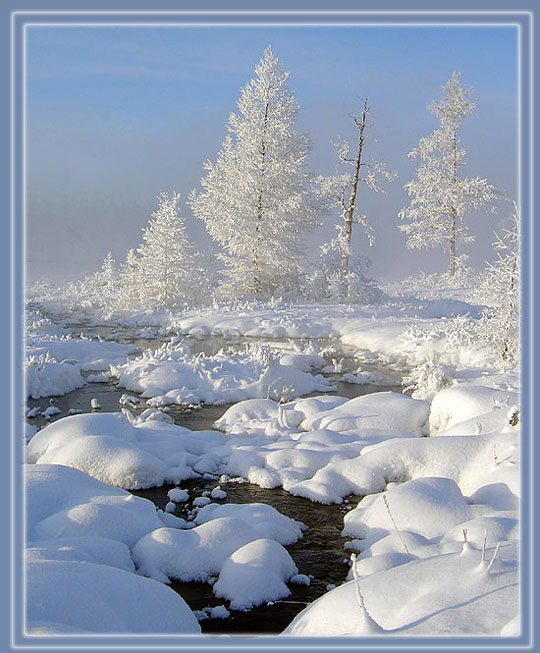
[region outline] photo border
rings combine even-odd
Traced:
[[[532,328],[534,317],[534,248],[537,236],[533,219],[533,34],[534,16],[532,11],[478,10],[280,10],[197,10],[13,10],[10,15],[10,235],[9,244],[10,280],[9,296],[10,318],[10,455],[6,478],[10,480],[10,582],[11,606],[9,625],[11,649],[52,650],[104,649],[157,650],[170,648],[199,649],[252,649],[327,650],[369,648],[376,650],[477,649],[516,650],[533,648],[533,573],[532,544],[533,524],[532,477],[534,459],[532,408],[534,404],[532,373],[538,363]],[[108,634],[31,636],[24,635],[24,588],[23,553],[24,531],[23,442],[21,407],[24,403],[23,374],[24,290],[25,151],[25,32],[27,26],[56,24],[79,26],[81,16],[88,18],[82,24],[110,25],[111,17],[121,17],[122,24],[133,26],[148,22],[148,16],[159,16],[159,22],[169,26],[184,21],[182,26],[253,27],[255,22],[266,27],[291,27],[292,18],[303,18],[297,26],[329,26],[380,25],[467,26],[478,21],[490,26],[510,23],[518,26],[520,50],[519,91],[519,202],[522,219],[522,234],[530,236],[522,248],[522,353],[521,371],[523,392],[521,470],[522,494],[521,597],[522,635],[516,638],[439,636],[435,637],[341,638],[279,638],[266,636],[221,638],[173,635],[112,635]]]

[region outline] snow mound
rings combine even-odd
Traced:
[[[36,542],[28,542],[24,558],[28,561],[55,560],[89,562],[117,567],[131,572],[135,571],[134,565],[131,559],[130,551],[126,544],[120,541],[103,537],[88,535],[89,536],[70,537],[40,540]]]
[[[268,505],[260,503],[250,504],[210,504],[203,507],[198,513],[194,521],[198,524],[202,524],[218,518],[229,517],[243,521],[256,531],[259,537],[272,539],[283,545],[289,545],[294,543],[302,537],[302,531],[306,528],[304,524],[283,515],[274,508]]]
[[[439,391],[432,400],[429,419],[431,429],[435,431],[444,431],[470,419],[495,411],[505,416],[509,406],[518,403],[518,394],[478,385],[456,385],[456,386]]]
[[[443,534],[450,528],[472,517],[472,512],[455,481],[448,478],[434,477],[423,477],[400,484],[388,490],[383,494],[378,494],[365,497],[356,508],[345,515],[343,535],[363,538],[376,536],[383,537],[395,530],[393,519],[398,529],[412,531],[430,539]]]
[[[80,470],[104,482],[128,489],[145,488],[163,484],[164,480],[168,477],[168,470],[165,464],[156,457],[132,443],[121,441],[117,438],[105,436],[91,436],[74,441],[41,456],[36,463],[53,463],[66,465]]]
[[[329,464],[318,471],[312,478],[298,483],[288,488],[291,493],[324,503],[340,503],[345,496],[352,493],[361,495],[382,492],[389,482],[397,482],[427,476],[447,477],[455,481],[464,495],[470,495],[484,485],[500,482],[505,484],[513,494],[519,495],[518,454],[518,432],[506,432],[474,436],[449,436],[442,438],[391,439],[363,449],[362,456]],[[494,449],[499,459],[494,458]]]
[[[196,436],[186,429],[158,420],[151,419],[134,424],[124,415],[120,413],[70,415],[44,428],[32,438],[27,447],[27,463],[52,463],[66,465],[80,470],[104,482],[128,489],[134,489],[158,486],[168,483],[175,483],[200,475],[193,467],[198,465],[201,473],[213,470],[206,468],[204,459],[198,460],[190,452],[200,455],[210,452],[213,444],[222,440],[223,436],[217,433],[200,432]],[[207,461],[211,468],[216,462]]]
[[[279,544],[275,540],[262,538],[247,544],[237,550],[224,561],[219,577],[213,588],[216,597],[229,599],[231,609],[242,610],[248,610],[262,603],[287,597],[291,593],[285,582],[298,573],[298,569],[287,551]]]
[[[170,577],[187,582],[192,581],[206,582],[219,573],[225,559],[237,549],[246,544],[259,538],[258,533],[245,522],[238,519],[225,517],[212,520],[189,530],[178,530],[167,528],[157,529],[143,537],[138,541],[133,550],[133,560],[142,574],[164,582],[169,582]]]
[[[117,568],[91,562],[73,562],[49,560],[27,562],[26,569],[27,618],[31,627],[42,622],[60,624],[59,630],[52,626],[52,632],[74,632],[73,629],[99,633],[171,633],[194,634],[200,633],[200,627],[195,617],[185,602],[177,593],[160,583]]]
[[[340,405],[324,414],[312,419],[305,420],[301,425],[304,429],[328,429],[336,431],[347,431],[355,429],[367,429],[408,431],[416,435],[423,435],[429,412],[429,403],[424,401],[412,399],[401,394],[388,391],[375,393],[358,397]]]
[[[161,632],[196,633],[200,631],[191,610],[177,594],[160,584],[137,576],[129,549],[145,534],[162,527],[163,523],[151,502],[101,482],[75,469],[66,466],[43,464],[27,466],[25,470],[27,509],[26,513],[28,542],[26,551],[27,589],[27,615],[29,631],[35,633],[98,632],[128,633]]]
[[[26,396],[35,399],[52,396],[58,396],[63,395],[84,385],[84,380],[81,375],[79,365],[57,361],[53,359],[42,361],[38,358],[32,357],[27,357],[25,365]]]

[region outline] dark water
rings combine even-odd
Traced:
[[[226,499],[215,503],[266,503],[285,515],[302,522],[308,527],[299,541],[286,547],[301,574],[314,576],[309,585],[288,584],[292,595],[271,605],[264,604],[248,612],[232,611],[229,619],[208,619],[201,621],[202,632],[227,634],[240,633],[249,634],[280,633],[305,606],[326,592],[329,584],[338,585],[344,581],[349,570],[348,557],[342,549],[346,540],[340,536],[343,525],[343,518],[348,509],[356,505],[360,497],[349,497],[350,504],[325,506],[300,497],[294,497],[281,488],[266,490],[250,483],[227,482],[218,484],[227,493]],[[171,587],[180,594],[194,611],[226,604],[225,600],[214,597],[211,584],[172,581]],[[181,486],[189,491],[189,502],[177,505],[176,515],[187,518],[193,499],[202,495],[203,491],[214,489],[219,480],[196,480],[183,481]],[[149,499],[163,509],[168,501],[167,492],[174,486],[134,491],[133,494]]]
[[[328,591],[327,585],[338,585],[344,581],[349,570],[348,557],[342,548],[346,540],[341,537],[344,514],[358,503],[360,497],[349,497],[344,504],[325,506],[300,497],[294,497],[280,488],[268,490],[249,483],[228,482],[221,483],[216,479],[196,479],[182,482],[181,486],[189,491],[189,500],[184,504],[177,504],[175,515],[187,518],[193,500],[218,485],[227,492],[227,498],[217,503],[266,503],[287,516],[302,522],[308,527],[301,539],[293,545],[287,547],[300,573],[313,576],[309,586],[290,584],[291,596],[270,605],[262,605],[248,612],[232,611],[228,619],[207,619],[200,622],[204,633],[219,634],[273,634],[281,632],[306,605]],[[402,391],[398,384],[399,370],[394,367],[383,368],[377,360],[357,360],[352,351],[343,348],[329,355],[327,361],[342,359],[342,373],[325,373],[328,377],[336,379],[337,395],[351,398],[379,391]],[[39,427],[67,415],[70,409],[91,412],[90,401],[95,397],[101,406],[101,412],[114,412],[120,409],[119,400],[122,394],[138,395],[116,387],[114,379],[106,383],[90,383],[61,397],[27,401],[29,408],[38,405],[44,409],[51,403],[61,409],[62,413],[51,418],[36,417],[29,421]],[[93,333],[96,337],[134,344],[142,348],[156,348],[170,339],[170,335],[159,334],[157,329],[144,331],[123,327],[100,325],[86,329],[84,324],[73,325],[73,333]],[[212,428],[213,423],[227,410],[228,405],[193,408],[171,406],[166,409],[175,423],[195,431]],[[180,594],[194,611],[227,603],[223,600],[215,598],[210,584],[173,581],[170,586]],[[348,384],[337,381],[343,372],[355,370],[360,364],[363,370],[376,370],[396,378],[396,386],[381,386]],[[192,352],[210,354],[229,347],[242,348],[248,338],[213,338],[189,340]],[[168,502],[167,492],[174,486],[134,491],[135,495],[149,499],[162,510]],[[137,414],[147,407],[143,399],[131,411]]]

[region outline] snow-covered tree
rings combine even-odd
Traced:
[[[129,309],[135,307],[140,303],[141,283],[139,265],[139,261],[134,249],[130,249],[127,254],[125,262],[121,266],[119,274],[120,298],[121,308]]]
[[[95,272],[79,282],[76,294],[80,297],[84,297],[93,304],[103,308],[115,297],[117,289],[118,281],[116,269],[116,262],[112,257],[112,253],[109,251],[102,264],[101,269]]]
[[[481,290],[491,307],[484,312],[479,328],[479,334],[482,341],[490,346],[494,350],[498,363],[504,365],[513,365],[517,363],[519,356],[519,296],[520,292],[519,211],[514,201],[512,213],[509,217],[509,226],[500,233],[495,234],[496,239],[493,246],[496,251],[496,261],[492,264],[488,263],[485,275],[481,284]]]
[[[465,150],[461,148],[458,133],[462,120],[474,110],[475,104],[472,98],[472,89],[464,89],[461,84],[461,74],[454,72],[448,82],[442,87],[443,91],[440,101],[431,103],[428,107],[439,119],[441,125],[430,136],[420,139],[419,146],[409,153],[410,157],[420,159],[416,178],[407,183],[405,187],[411,199],[409,205],[400,211],[399,217],[409,222],[398,227],[408,235],[407,244],[408,248],[427,248],[442,245],[449,250],[449,274],[454,275],[456,271],[457,244],[471,242],[474,238],[469,235],[464,219],[471,210],[483,207],[492,208],[495,195],[494,188],[484,179],[477,177],[460,178],[459,170],[465,163]]]
[[[316,223],[317,207],[305,167],[310,147],[309,134],[298,134],[294,129],[299,106],[287,84],[289,75],[268,46],[255,69],[255,75],[242,90],[237,104],[238,112],[230,115],[227,135],[215,163],[208,161],[205,165],[207,172],[201,183],[203,189],[200,193],[192,192],[190,202],[194,214],[203,221],[210,235],[225,250],[221,256],[225,263],[228,290],[234,295],[270,295],[277,290],[288,290],[298,286],[305,231]]]
[[[371,107],[365,98],[362,113],[351,116],[358,131],[358,140],[355,151],[351,154],[351,144],[343,140],[337,143],[339,164],[353,168],[348,172],[333,176],[319,177],[318,181],[321,195],[329,200],[331,205],[339,207],[339,221],[336,226],[337,236],[321,248],[322,267],[327,269],[330,278],[341,284],[341,297],[350,297],[354,286],[358,289],[364,282],[365,257],[355,257],[351,250],[351,244],[354,224],[359,224],[363,226],[369,245],[374,243],[374,231],[365,214],[358,212],[357,201],[359,184],[364,184],[370,189],[376,192],[381,192],[380,181],[384,179],[391,181],[396,175],[380,162],[364,161],[364,149],[366,138],[367,117]],[[339,263],[336,267],[336,253],[339,257]]]
[[[148,225],[143,231],[143,245],[137,249],[138,257],[130,255],[131,278],[138,286],[138,292],[141,302],[150,308],[173,308],[183,303],[186,299],[195,297],[202,271],[198,265],[193,248],[187,239],[184,221],[178,211],[179,194],[174,192],[170,194],[161,192],[158,196],[159,207],[152,215]]]
[[[106,294],[111,295],[116,290],[117,282],[116,262],[113,258],[111,252],[109,251],[102,264],[100,276],[103,289]]]

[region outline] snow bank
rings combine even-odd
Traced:
[[[226,598],[231,602],[230,607],[237,610],[248,610],[264,602],[276,600],[289,596],[291,592],[285,583],[299,572],[288,552],[279,544],[275,540],[262,538],[247,544],[237,550],[225,560],[218,578],[212,589],[217,597]]]
[[[201,472],[208,471],[200,461],[188,452],[194,450],[199,454],[206,453],[204,433],[196,444],[185,440],[196,439],[190,431],[169,423],[153,420],[132,424],[126,416],[120,413],[106,413],[69,416],[49,425],[33,437],[27,448],[27,463],[56,463],[76,468],[104,482],[128,489],[132,489],[159,486],[165,483],[175,483],[200,475],[194,469],[198,462]],[[215,433],[213,440],[224,438],[219,433]]]
[[[29,629],[33,630],[43,622],[59,624],[61,628],[51,627],[49,632],[73,632],[74,627],[88,632],[108,633],[172,633],[193,634],[200,633],[200,627],[195,617],[183,599],[174,591],[160,583],[117,568],[89,562],[74,562],[45,560],[26,563],[26,594],[27,600],[26,613]]]
[[[85,536],[57,538],[51,540],[46,539],[28,543],[25,553],[26,561],[55,560],[89,562],[113,566],[128,571],[135,571],[134,565],[131,559],[130,551],[126,544],[118,540],[97,536],[89,535]]]
[[[108,370],[110,364],[119,364],[126,361],[128,356],[139,350],[135,345],[92,339],[82,335],[78,337],[67,336],[53,337],[36,337],[29,339],[26,349],[26,356],[47,356],[59,361],[70,360],[78,364],[80,370],[89,371],[101,371]]]
[[[323,376],[310,374],[290,366],[281,365],[278,357],[267,348],[255,347],[246,353],[227,354],[220,352],[214,356],[192,355],[185,343],[174,344],[168,343],[155,352],[146,352],[140,357],[123,365],[111,366],[112,373],[118,377],[118,385],[129,390],[139,392],[146,398],[151,398],[150,404],[156,406],[171,404],[191,404],[196,403],[217,404],[234,403],[244,399],[270,397],[294,397],[317,391],[332,391],[331,383]]]
[[[504,391],[479,385],[462,384],[439,391],[432,400],[429,419],[431,429],[435,431],[442,431],[447,430],[460,423],[491,412],[504,410],[504,416],[509,407],[519,402],[519,395],[515,392]]]
[[[26,396],[35,399],[52,396],[59,396],[78,388],[84,386],[84,380],[81,375],[79,365],[75,363],[65,362],[58,362],[53,359],[45,359],[41,357],[27,357],[25,363]]]
[[[423,477],[400,484],[386,491],[385,495],[377,494],[365,497],[356,508],[345,515],[343,534],[361,538],[372,537],[376,533],[377,537],[384,537],[394,530],[394,521],[399,530],[410,530],[429,539],[443,535],[450,527],[472,518],[472,512],[455,482],[449,478],[433,477]]]
[[[365,448],[360,457],[329,464],[318,471],[312,478],[288,488],[291,493],[325,503],[341,503],[343,497],[349,494],[369,494],[383,491],[389,482],[400,482],[425,476],[437,476],[450,478],[458,484],[463,494],[471,494],[484,485],[499,482],[506,484],[514,494],[519,495],[519,478],[517,470],[518,454],[518,435],[516,427],[508,427],[506,432],[471,437],[465,436],[449,436],[442,438],[393,439]],[[495,460],[494,451],[498,452]]]
[[[413,434],[420,435],[424,432],[429,413],[429,402],[413,399],[391,391],[374,393],[358,397],[336,407],[322,415],[306,420],[300,425],[304,428],[321,429],[328,429],[336,431],[350,431],[356,429],[381,431],[386,429],[390,430],[407,431]]]
[[[487,565],[481,566],[481,551],[474,548],[446,555],[411,561],[388,570],[381,570],[358,582],[368,614],[387,634],[406,635],[501,635],[508,623],[519,618],[519,581],[517,567],[517,544],[504,542],[491,570],[487,572]],[[365,635],[354,580],[332,590],[312,603],[295,618],[281,635],[320,636]],[[494,546],[488,548],[488,561],[494,553]]]
[[[26,550],[26,586],[28,631],[32,633],[104,632],[119,633],[200,633],[197,620],[181,597],[160,583],[135,575],[130,549],[142,536],[164,525],[152,502],[131,495],[126,491],[101,482],[75,469],[66,466],[44,464],[25,466],[27,536],[29,540]]]

